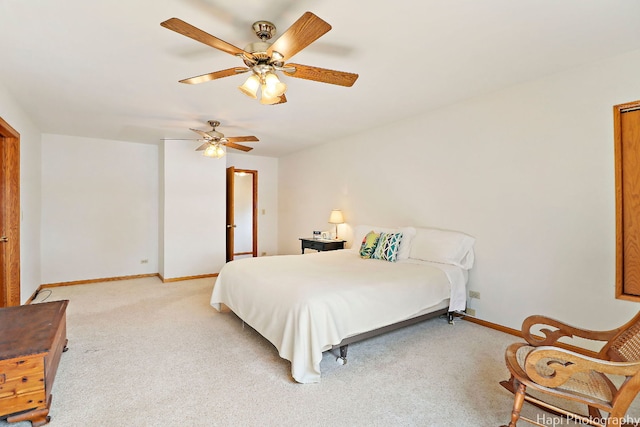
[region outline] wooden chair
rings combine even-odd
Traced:
[[[565,416],[573,421],[601,427],[638,425],[628,423],[631,417],[626,417],[626,412],[640,390],[640,311],[634,318],[619,328],[608,331],[593,331],[577,328],[543,316],[529,316],[522,324],[522,334],[527,343],[513,343],[506,349],[505,360],[512,378],[499,383],[515,395],[509,427],[515,427],[519,418],[539,426],[544,425],[519,415],[525,400],[554,414]],[[557,341],[562,337],[578,337],[606,343],[599,352],[583,350],[573,346],[571,351]],[[588,413],[584,415],[560,406],[560,402],[572,401],[586,404]],[[535,324],[544,327],[540,331],[545,337],[533,335],[532,328]],[[553,397],[542,401],[539,395]],[[534,390],[538,392],[535,397],[529,393]],[[601,411],[608,413],[608,417],[604,418]],[[552,330],[543,326],[550,326]]]

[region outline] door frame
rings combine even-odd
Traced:
[[[640,173],[640,155],[639,151],[640,131],[640,118],[637,113],[640,108],[640,100],[613,106],[614,126],[614,136],[616,219],[616,285],[615,294],[618,299],[640,302],[640,268],[638,264],[640,256],[638,229],[640,225],[640,204],[639,200],[640,186],[636,181]]]
[[[7,237],[7,242],[0,242],[0,266],[2,270],[0,274],[0,307],[16,306],[20,304],[20,161],[20,134],[1,117],[0,118],[0,237]]]
[[[231,166],[227,170],[226,197],[227,202],[226,211],[226,261],[228,262],[234,259],[234,255],[241,255],[240,253],[235,253],[234,248],[235,238],[234,234],[235,224],[235,202],[234,198],[235,184],[235,172],[241,172],[252,175],[252,254],[253,258],[258,256],[258,243],[257,239],[258,221],[258,170],[238,169]],[[248,255],[248,253],[241,253],[244,255]]]

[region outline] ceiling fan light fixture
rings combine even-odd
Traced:
[[[276,74],[272,72],[267,72],[264,78],[265,83],[263,89],[263,97],[265,94],[269,97],[275,97],[279,98],[286,92],[287,86],[279,80]]]
[[[217,144],[212,144],[204,150],[203,155],[207,157],[216,158],[221,158],[225,156],[225,151],[223,147]]]
[[[284,103],[288,101],[284,94],[287,89],[277,78],[274,71],[281,71],[291,77],[348,87],[352,86],[358,78],[357,74],[286,62],[330,30],[332,26],[311,12],[306,12],[281,35],[272,42],[276,29],[273,23],[266,21],[258,21],[253,24],[253,29],[259,40],[248,45],[243,49],[224,41],[193,26],[177,18],[171,18],[161,23],[163,27],[241,59],[246,67],[235,67],[181,80],[180,83],[196,84],[251,71],[254,72],[239,89],[248,96],[254,99],[258,97],[257,91],[261,85],[265,85],[267,76],[271,72],[274,76],[268,78],[274,80],[273,84],[269,83],[265,99],[261,103],[266,104]]]
[[[262,85],[262,95],[260,101],[261,104],[270,105],[276,104],[280,102],[281,100],[282,99],[278,96],[269,95],[266,85]]]
[[[250,75],[244,83],[244,84],[237,88],[246,95],[254,99],[257,99],[257,92],[261,85],[261,82],[258,76],[254,74]]]

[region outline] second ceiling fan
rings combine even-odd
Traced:
[[[195,84],[252,71],[251,75],[239,89],[248,96],[256,99],[261,89],[261,104],[277,104],[285,102],[286,85],[279,81],[276,72],[280,71],[289,76],[303,79],[349,87],[357,80],[357,74],[286,62],[292,57],[331,29],[329,24],[311,12],[306,12],[274,42],[269,41],[275,34],[276,26],[269,21],[258,21],[253,24],[253,28],[260,41],[252,43],[242,49],[205,32],[177,18],[172,18],[161,23],[162,26],[222,51],[241,58],[246,66],[230,68],[180,80],[181,83]]]
[[[210,120],[206,122],[213,128],[209,131],[205,131],[191,128],[189,129],[202,137],[198,140],[204,143],[196,148],[196,151],[203,151],[203,155],[209,157],[220,158],[225,155],[224,147],[225,147],[247,152],[254,148],[239,144],[237,142],[259,142],[258,138],[254,136],[249,136],[227,137],[216,129],[220,124],[220,122],[215,120]]]

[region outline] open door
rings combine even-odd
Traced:
[[[226,189],[226,261],[228,262],[234,260],[234,228],[235,226],[234,209],[235,169],[233,166],[227,168],[227,173],[226,178],[227,182]]]
[[[19,166],[20,162],[19,135],[10,125],[0,118],[0,307],[15,306],[20,305],[20,175]]]
[[[257,192],[258,172],[254,170],[237,169],[230,166],[227,170],[227,226],[227,241],[226,250],[227,262],[239,257],[257,257]]]

